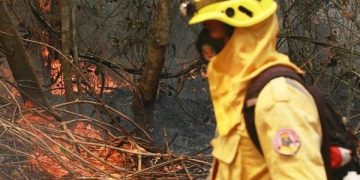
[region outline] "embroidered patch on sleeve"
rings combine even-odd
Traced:
[[[276,152],[281,155],[288,156],[292,156],[296,154],[300,148],[301,146],[301,141],[299,137],[296,132],[290,129],[280,129],[276,134],[273,140],[273,146]]]

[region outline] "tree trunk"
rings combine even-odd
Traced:
[[[0,37],[0,41],[2,46],[5,50],[5,55],[11,70],[20,92],[22,98],[25,103],[30,102],[39,105],[43,107],[48,108],[48,104],[46,100],[41,87],[40,82],[31,64],[31,60],[27,54],[20,37],[12,21],[4,1],[0,0]]]
[[[151,28],[152,34],[147,52],[146,60],[144,69],[142,74],[137,88],[139,96],[135,95],[133,107],[136,122],[145,129],[149,130],[153,113],[153,109],[155,100],[156,99],[158,86],[161,73],[165,59],[166,47],[168,43],[170,28],[170,16],[171,0],[159,0],[155,8],[155,18]]]
[[[80,68],[79,57],[78,47],[77,28],[77,20],[76,18],[77,8],[75,4],[75,2],[72,2],[71,10],[71,14],[72,28],[71,26],[72,34],[72,40],[73,56],[75,67],[76,65],[78,69],[82,69]],[[81,76],[79,72],[77,71],[76,70],[76,75],[77,93],[77,97],[80,99],[82,99],[82,93],[81,80]],[[81,103],[78,104],[78,109],[81,114],[83,112],[83,108]]]
[[[60,2],[61,20],[62,27],[61,30],[61,48],[62,52],[65,56],[70,57],[71,35],[71,0],[63,0]],[[62,71],[64,79],[65,92],[66,96],[66,101],[70,102],[74,100],[76,96],[73,90],[72,77],[72,68],[71,63],[66,60],[66,59],[62,58]],[[76,109],[72,106],[68,106],[68,110],[73,111]]]
[[[168,43],[170,27],[170,16],[171,0],[158,0],[158,3],[156,7],[155,20],[153,24],[152,31],[153,37],[151,37],[151,41],[148,48],[147,57],[145,64],[144,70],[140,79],[138,90],[140,94],[143,104],[145,105],[153,103],[155,99],[157,94],[157,90],[161,73],[165,58],[166,47]]]

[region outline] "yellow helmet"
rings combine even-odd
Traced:
[[[275,12],[277,8],[277,3],[273,0],[187,0],[180,5],[180,10],[183,15],[188,16],[192,16],[188,24],[194,24],[202,22],[208,20],[218,20],[235,27],[248,27],[256,24],[264,20],[269,17]]]

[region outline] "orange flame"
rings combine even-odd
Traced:
[[[94,89],[96,93],[100,93],[102,88],[104,88],[104,93],[109,93],[113,91],[113,89],[118,87],[118,85],[113,81],[112,77],[108,74],[105,75],[104,80],[105,80],[104,85],[106,87],[102,87],[101,78],[100,79],[97,73],[97,66],[93,64],[84,63],[80,63],[80,67],[83,71],[82,70],[83,75],[87,80],[90,84],[89,85]],[[59,75],[61,68],[61,61],[56,59],[52,61],[51,66],[51,78],[57,81],[52,85],[51,89],[51,93],[54,95],[64,95],[65,93],[64,87],[63,76]],[[78,92],[79,90],[78,84],[73,83],[72,88],[74,92]],[[83,91],[89,90],[89,87],[88,87],[83,84],[81,86]],[[76,77],[75,72],[72,76],[72,80],[75,81]]]
[[[53,82],[53,84],[51,88],[51,93],[54,95],[63,95],[65,94],[64,85],[63,76],[58,74],[61,72],[61,64],[60,60],[56,59],[53,59],[51,63],[51,79],[57,82]]]
[[[41,54],[42,58],[47,58],[49,55],[49,51],[47,47],[45,46],[44,45],[41,49]]]
[[[52,11],[51,10],[51,0],[39,0],[39,6],[40,10],[44,13]]]

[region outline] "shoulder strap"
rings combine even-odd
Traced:
[[[255,123],[255,103],[256,99],[261,91],[265,86],[265,85],[273,79],[279,77],[287,77],[298,81],[302,84],[304,84],[304,81],[302,77],[293,70],[291,68],[283,66],[274,66],[267,69],[258,75],[251,83],[247,91],[243,112],[245,120],[246,127],[249,135],[252,141],[256,147],[261,153],[262,154],[263,153],[260,144],[256,130]]]
[[[255,123],[255,107],[256,103],[254,103],[259,94],[268,82],[275,78],[280,77],[285,77],[293,79],[297,81],[303,85],[312,96],[314,99],[317,107],[322,107],[322,108],[318,108],[320,121],[322,128],[323,139],[321,147],[321,151],[325,166],[328,178],[332,180],[330,162],[328,148],[330,141],[328,125],[324,122],[326,114],[332,112],[329,112],[329,108],[323,108],[329,105],[323,98],[324,96],[320,91],[315,88],[306,85],[304,80],[302,76],[290,68],[283,66],[275,66],[269,68],[256,77],[251,84],[248,89],[243,110],[244,117],[247,130],[250,137],[252,141],[261,154],[263,153],[258,137],[256,130]],[[247,103],[251,101],[253,103]]]

